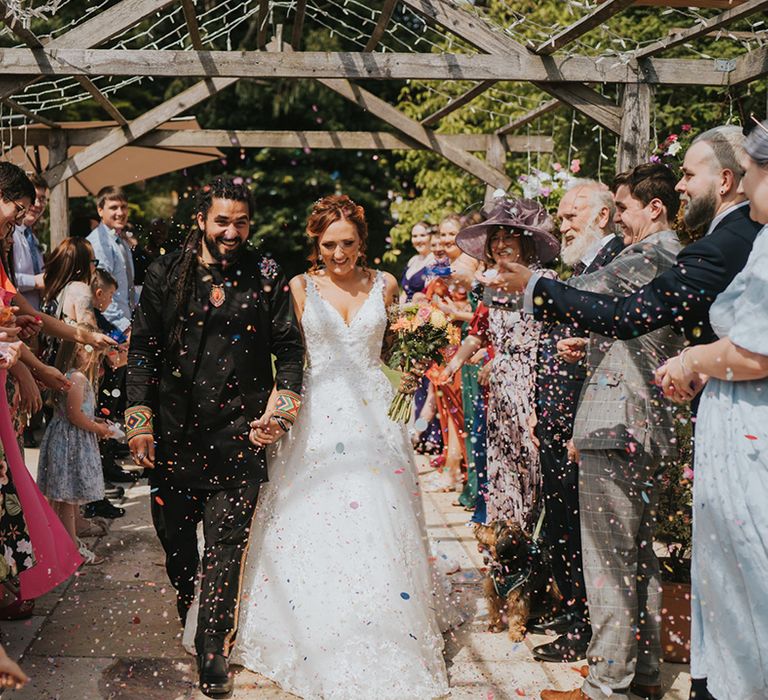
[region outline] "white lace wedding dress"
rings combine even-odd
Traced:
[[[444,582],[436,575],[426,533],[412,450],[403,427],[386,416],[393,391],[379,363],[386,322],[383,275],[378,272],[371,293],[349,325],[319,293],[311,276],[307,276],[307,297],[302,321],[309,363],[305,376],[302,408],[297,422],[270,459],[270,479],[260,493],[243,580],[238,634],[231,660],[276,681],[284,689],[306,699],[427,700],[449,693],[441,631],[461,621]],[[184,640],[192,642],[195,624],[188,624]]]

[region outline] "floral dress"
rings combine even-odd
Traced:
[[[532,441],[529,429],[529,420],[535,405],[536,363],[542,324],[520,310],[490,304],[488,316],[488,336],[485,340],[493,346],[495,354],[489,379],[487,425],[487,521],[513,520],[525,527],[531,527],[541,488],[541,471],[538,451]],[[554,277],[554,272],[545,270],[543,275]]]
[[[2,552],[0,559],[0,583],[10,578],[15,578],[22,572],[32,567],[35,563],[30,536],[16,489],[13,482],[11,472],[5,457],[5,453],[0,442],[0,545]]]

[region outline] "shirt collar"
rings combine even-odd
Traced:
[[[588,268],[595,259],[600,251],[616,236],[612,233],[601,238],[581,259],[581,263]]]
[[[735,205],[733,205],[722,212],[715,217],[712,221],[705,235],[709,235],[724,218],[738,208],[744,207],[749,205],[749,201],[745,201]]]

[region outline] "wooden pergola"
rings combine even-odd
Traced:
[[[645,4],[721,7],[722,12],[689,28],[675,30],[619,61],[562,52],[577,40],[632,5],[636,0],[606,0],[538,45],[525,45],[462,3],[445,0],[384,0],[364,49],[357,52],[313,52],[302,50],[302,33],[309,6],[307,0],[292,1],[290,40],[283,41],[281,33],[268,31],[270,11],[280,3],[258,0],[258,30],[253,50],[206,51],[193,0],[121,0],[45,43],[11,16],[8,5],[0,0],[0,17],[26,46],[0,50],[0,100],[9,108],[52,128],[35,131],[35,137],[50,149],[50,165],[44,174],[51,187],[51,236],[53,245],[67,235],[69,179],[125,146],[277,148],[430,149],[486,184],[489,192],[512,185],[504,167],[507,152],[552,151],[551,138],[538,136],[514,136],[515,132],[562,105],[567,105],[619,137],[617,169],[624,169],[645,159],[649,149],[652,101],[655,85],[732,87],[753,81],[768,73],[768,45],[729,60],[662,58],[661,54],[768,8],[768,0],[646,0]],[[392,132],[335,131],[161,131],[158,127],[242,79],[279,79],[313,79],[382,120]],[[436,130],[441,120],[501,81],[530,82],[552,98],[503,127],[484,134],[442,134]],[[76,135],[18,103],[14,98],[42,77],[73,77],[115,123],[113,128],[78,129]],[[473,87],[419,122],[355,82],[369,80],[476,81]],[[134,119],[128,121],[92,79],[102,76],[157,76],[200,78],[195,84]],[[458,40],[462,50],[448,53],[377,51],[399,4],[431,25]],[[182,6],[188,45],[184,50],[114,48],[109,41],[151,16]],[[616,103],[596,90],[594,85],[621,85],[620,98]],[[66,154],[73,137],[85,148],[68,158]]]

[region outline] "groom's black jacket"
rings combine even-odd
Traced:
[[[304,348],[286,279],[273,260],[248,247],[236,262],[223,271],[216,267],[207,270],[198,264],[182,336],[180,353],[169,355],[169,336],[179,312],[174,301],[179,281],[179,252],[160,257],[148,269],[132,328],[127,377],[127,407],[145,406],[152,409],[156,444],[156,467],[149,478],[173,481],[186,487],[209,489],[229,488],[267,480],[265,455],[248,441],[249,422],[262,415],[273,387],[301,394]],[[224,283],[225,301],[218,309],[209,300],[213,282]],[[275,374],[272,368],[272,355],[275,359]]]
[[[675,266],[630,296],[618,297],[577,290],[558,281],[545,278],[539,279],[534,288],[534,318],[549,322],[562,321],[605,336],[623,339],[630,339],[670,325],[693,344],[708,343],[717,339],[709,323],[709,309],[715,299],[744,267],[761,226],[750,219],[748,205],[735,209],[726,215],[710,234],[686,246],[678,255]]]

